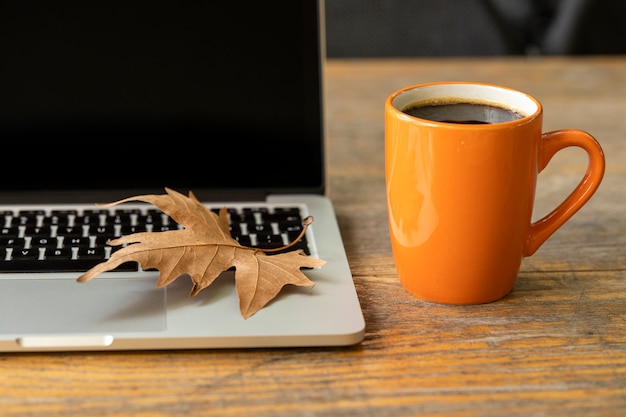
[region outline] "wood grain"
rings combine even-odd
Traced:
[[[335,204],[368,329],[363,343],[349,348],[319,348],[138,352],[0,354],[0,413],[1,417],[98,416],[437,416],[456,417],[485,416],[622,416],[626,408],[626,57],[521,58],[369,60],[330,61],[327,66],[326,94],[328,134],[329,194]],[[478,306],[445,306],[424,302],[406,293],[398,283],[388,238],[384,184],[383,137],[383,101],[389,93],[405,85],[438,80],[482,81],[515,87],[536,96],[544,104],[544,129],[584,128],[599,140],[607,156],[607,173],[599,190],[589,203],[545,243],[534,256],[525,259],[513,292],[499,302]],[[575,150],[558,155],[540,176],[536,207],[537,217],[555,207],[581,178],[587,159]]]

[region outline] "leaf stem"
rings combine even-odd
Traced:
[[[287,249],[295,245],[305,234],[308,227],[314,220],[313,216],[308,216],[302,220],[302,224],[303,228],[298,236],[292,241],[288,244],[282,247],[269,249],[254,248],[265,253],[272,253],[282,251]]]

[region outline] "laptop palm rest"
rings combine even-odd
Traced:
[[[117,278],[111,279],[101,278],[85,283],[78,283],[73,279],[12,279],[0,280],[0,292],[3,296],[3,301],[0,305],[0,333],[18,335],[68,333],[108,334],[114,332],[162,331],[166,326],[166,289],[155,289],[155,280],[151,277],[129,279]]]

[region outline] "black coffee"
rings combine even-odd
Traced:
[[[402,111],[407,114],[418,118],[441,122],[463,124],[489,124],[505,122],[520,119],[523,115],[512,110],[486,104],[470,103],[430,104],[417,103],[405,107]]]

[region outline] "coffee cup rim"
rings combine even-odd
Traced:
[[[432,103],[436,102],[440,104],[449,103],[468,102],[496,106],[511,110],[521,114],[523,118],[512,121],[518,123],[523,120],[536,115],[542,111],[541,103],[533,97],[521,91],[499,85],[476,82],[433,82],[408,86],[401,89],[392,94],[389,100],[392,107],[399,112],[408,106],[418,103]]]

